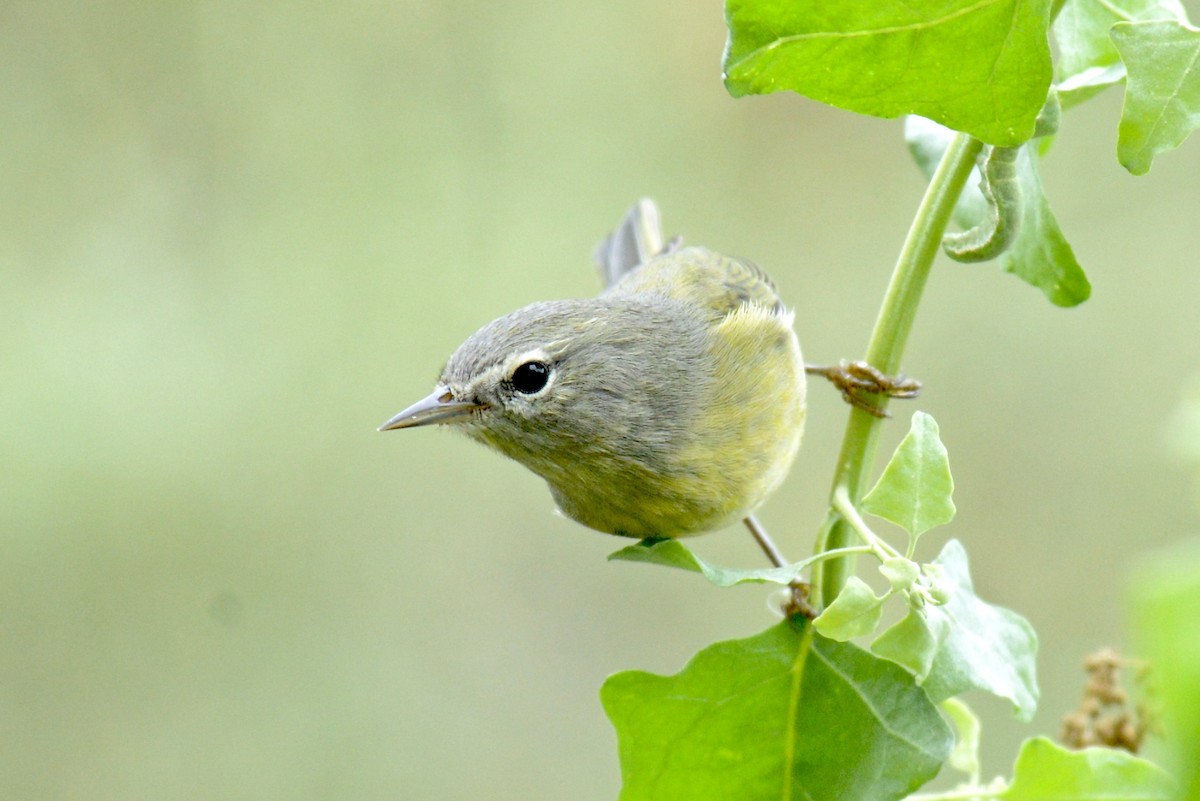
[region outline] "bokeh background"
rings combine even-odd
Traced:
[[[613,799],[620,785],[614,738],[596,696],[605,675],[631,667],[671,673],[708,642],[751,634],[772,623],[763,588],[718,591],[695,576],[603,559],[621,543],[555,516],[543,484],[519,467],[445,430],[375,433],[375,425],[429,390],[445,357],[477,326],[530,300],[594,294],[591,247],[641,194],[661,202],[668,231],[763,264],[796,308],[798,333],[811,361],[859,357],[923,183],[901,147],[901,122],[860,118],[787,95],[733,101],[720,85],[721,7],[677,2],[550,3],[85,3],[12,1],[0,11],[0,797],[8,799]],[[982,698],[988,775],[1006,770],[1021,736],[1055,731],[1080,694],[1084,653],[1126,639],[1121,584],[1139,553],[1198,529],[1193,477],[1168,457],[1165,424],[1200,364],[1200,141],[1161,157],[1146,178],[1128,176],[1114,160],[1119,89],[1069,114],[1046,170],[1047,193],[1095,287],[1091,302],[1063,311],[997,268],[938,263],[904,365],[928,387],[920,402],[900,407],[882,448],[895,446],[914,407],[938,418],[957,478],[958,519],[928,537],[927,557],[951,534],[967,542],[980,594],[1025,614],[1041,634],[1042,709],[1032,728],[1013,724],[1004,706]],[[792,477],[761,514],[788,553],[804,555],[818,526],[847,410],[832,390],[814,389],[806,444]],[[699,540],[699,552],[722,564],[757,565],[761,557],[740,530]]]

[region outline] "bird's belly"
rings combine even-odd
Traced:
[[[593,467],[545,477],[562,514],[586,526],[607,533],[638,538],[680,537],[708,532],[737,522],[758,507],[786,476],[798,448],[803,428],[804,410],[802,405],[778,410],[778,414],[760,415],[758,419],[744,424],[758,433],[724,445],[724,457],[714,460],[711,449],[699,442],[684,447],[676,456],[671,471],[657,471],[645,464],[633,469],[627,464],[613,471]],[[764,435],[764,430],[779,432]]]
[[[699,491],[696,484],[689,482],[688,487],[676,487],[670,491],[648,483],[637,487],[627,487],[615,494],[611,488],[592,487],[585,490],[573,485],[569,490],[550,484],[551,492],[564,515],[590,528],[607,533],[636,538],[685,536],[710,531],[736,521],[746,513],[744,506],[747,499],[727,496],[714,500],[708,492]]]
[[[656,447],[637,448],[632,441],[617,449],[581,447],[567,458],[530,466],[546,479],[563,514],[595,530],[631,537],[678,537],[706,532],[729,525],[752,512],[779,486],[794,460],[804,430],[806,385],[803,362],[790,318],[752,304],[738,309],[709,332],[705,362],[712,370],[689,378],[699,390],[692,410],[669,412],[669,420],[652,426]]]

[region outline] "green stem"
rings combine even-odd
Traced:
[[[866,352],[866,361],[885,373],[897,373],[924,287],[955,205],[982,147],[982,142],[961,132],[952,140],[931,180],[913,221],[898,259]],[[861,497],[867,472],[873,462],[882,420],[860,408],[852,408],[845,433],[831,497],[840,490],[856,504]],[[812,597],[827,606],[837,596],[853,568],[853,556],[827,560],[814,575]],[[843,518],[831,507],[817,542],[818,552],[844,548],[853,540],[854,533]],[[879,400],[880,407],[886,404],[886,397]]]
[[[802,568],[811,566],[827,560],[838,558],[842,556],[862,554],[877,554],[877,548],[868,544],[850,546],[817,553],[798,563],[790,565],[784,565],[785,567]]]
[[[890,558],[901,557],[900,553],[872,531],[862,518],[846,493],[845,488],[840,486],[835,489],[832,501],[832,507],[845,521],[866,545],[871,553],[875,554],[881,563]],[[840,553],[842,549],[837,549],[834,553]],[[832,552],[825,550],[825,555]]]

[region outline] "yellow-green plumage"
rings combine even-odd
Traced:
[[[757,266],[696,247],[662,247],[654,205],[642,200],[597,254],[609,287],[599,298],[535,303],[488,324],[469,338],[448,361],[435,394],[385,424],[389,428],[455,420],[469,435],[514,458],[545,479],[562,513],[596,530],[633,537],[672,537],[701,533],[732,523],[752,512],[783,480],[799,447],[805,415],[805,373],[798,343],[774,285]]]

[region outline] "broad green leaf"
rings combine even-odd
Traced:
[[[1157,553],[1138,569],[1132,582],[1133,634],[1141,652],[1151,663],[1157,701],[1168,733],[1167,744],[1173,757],[1168,764],[1184,791],[1180,797],[1189,801],[1200,801],[1200,682],[1200,617],[1200,536]]]
[[[1024,618],[1005,608],[988,604],[975,595],[965,549],[957,540],[949,540],[934,563],[943,565],[953,593],[943,606],[926,605],[922,610],[931,618],[945,617],[944,635],[923,686],[935,702],[958,695],[970,689],[980,689],[1012,701],[1017,719],[1029,721],[1036,710],[1038,691],[1035,672],[1037,641],[1033,628]]]
[[[935,775],[951,751],[953,733],[909,673],[848,643],[838,643],[815,634],[809,625],[798,630],[785,621],[751,638],[717,643],[697,653],[680,673],[667,677],[633,670],[609,677],[601,691],[601,700],[617,731],[623,782],[620,801],[778,801],[789,798],[817,801],[892,801],[911,793]]]
[[[1186,15],[1181,3],[1176,0],[1067,0],[1053,26],[1053,33],[1059,52],[1056,61],[1056,73],[1059,81],[1064,82],[1089,70],[1117,65],[1121,59],[1109,36],[1110,30],[1115,23],[1136,20],[1167,19],[1186,22]]]
[[[1036,634],[1024,618],[1009,610],[986,603],[975,595],[964,547],[956,540],[949,540],[934,563],[941,566],[949,594],[946,604],[912,608],[907,616],[872,642],[872,652],[911,669],[932,700],[939,702],[972,689],[984,690],[1011,701],[1018,719],[1028,721],[1036,710],[1038,691],[1035,674]]]
[[[964,702],[951,698],[940,703],[940,708],[954,726],[956,737],[956,744],[947,762],[951,767],[972,777],[977,777],[980,772],[979,752],[981,724],[978,718]]]
[[[1041,736],[1024,742],[1015,763],[1013,782],[998,798],[1010,801],[1164,801],[1175,798],[1175,784],[1167,773],[1152,763],[1121,750],[1105,748],[1088,748],[1077,751],[1066,750]]]
[[[881,617],[884,598],[877,597],[868,585],[856,576],[851,575],[833,602],[813,621],[813,625],[820,634],[833,640],[842,641],[873,633],[877,626]]]
[[[1021,188],[1023,208],[1021,227],[1013,244],[998,260],[1004,270],[1015,274],[1027,283],[1040,289],[1053,304],[1066,307],[1077,305],[1090,297],[1091,286],[1061,230],[1045,196],[1037,166],[1038,160],[1031,147],[1024,146],[1017,163],[1018,179]],[[928,120],[911,117],[906,122],[906,139],[914,159],[927,177],[931,176],[954,133]],[[973,227],[984,216],[985,202],[975,182],[964,191],[954,212],[954,220],[964,228]]]
[[[1029,139],[1050,85],[1051,66],[1047,32],[1049,0],[881,0],[870,2],[799,0],[784,3],[755,0],[726,0],[726,18],[729,34],[724,60],[725,84],[733,96],[790,90],[822,102],[859,113],[888,118],[917,113],[996,145],[1017,145]]]
[[[900,443],[876,484],[862,500],[862,510],[900,525],[915,538],[932,528],[950,522],[956,512],[952,499],[953,485],[947,452],[939,437],[938,425],[930,415],[919,411],[913,415],[909,432]]]
[[[644,540],[610,554],[607,559],[651,563],[701,573],[711,582],[722,588],[744,583],[773,583],[786,585],[797,579],[812,559],[777,568],[747,569],[722,568],[703,561],[676,539]]]
[[[1178,147],[1200,124],[1200,30],[1176,21],[1125,22],[1113,26],[1111,36],[1127,69],[1126,93],[1118,134],[1118,160],[1134,175],[1147,173],[1156,154]]]

